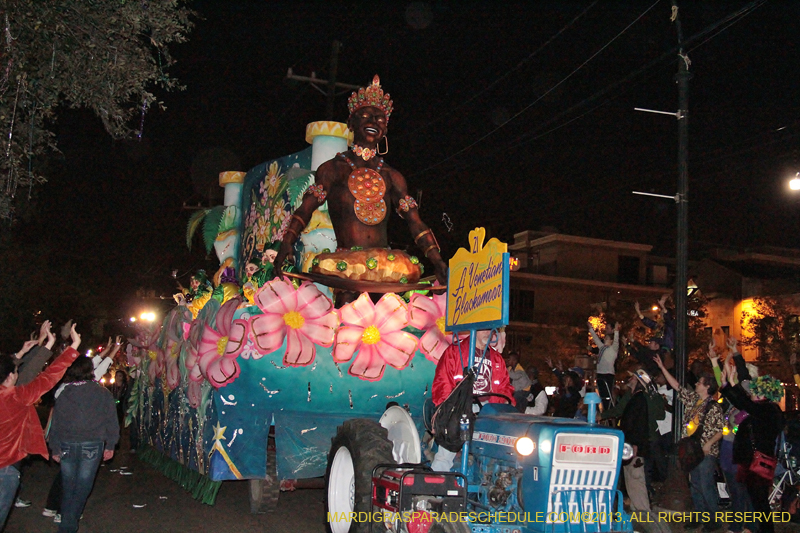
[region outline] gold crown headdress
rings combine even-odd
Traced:
[[[353,92],[348,100],[348,108],[351,114],[360,108],[369,106],[381,109],[386,114],[387,123],[393,109],[393,103],[388,93],[385,93],[381,87],[379,77],[376,73],[374,77],[371,85],[365,88],[360,88],[357,92]]]

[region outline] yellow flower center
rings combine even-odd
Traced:
[[[295,311],[291,311],[283,315],[283,319],[286,325],[293,329],[297,329],[301,328],[304,324],[305,320],[303,316],[299,313]]]
[[[220,338],[217,343],[217,351],[218,355],[223,355],[225,351],[228,340],[227,336]]]
[[[436,320],[435,324],[439,330],[442,334],[445,334],[445,330],[446,318],[443,316]]]
[[[381,338],[380,332],[376,326],[372,325],[365,329],[362,335],[362,341],[364,344],[371,345],[375,344],[379,342]]]
[[[147,353],[150,360],[156,360],[157,356],[157,352],[153,350],[149,350]]]

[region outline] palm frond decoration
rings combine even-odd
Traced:
[[[217,236],[219,233],[219,229],[226,206],[220,205],[212,208],[207,211],[203,225],[203,238],[207,253],[211,251]]]
[[[196,231],[202,222],[206,215],[208,211],[207,209],[201,209],[194,213],[190,218],[187,226],[186,241],[187,246],[189,250],[191,250],[193,237]]]
[[[284,174],[284,178],[288,183],[288,197],[292,205],[293,210],[298,208],[302,200],[303,196],[308,187],[315,182],[315,173],[306,169],[292,168]]]

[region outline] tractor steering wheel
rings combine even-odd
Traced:
[[[479,406],[479,410],[481,410],[483,406],[481,399],[492,396],[501,398],[505,400],[508,404],[513,406],[514,402],[511,398],[504,394],[500,393],[492,392],[482,393],[477,395],[473,394],[473,404],[477,404]]]

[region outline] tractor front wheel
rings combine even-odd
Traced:
[[[368,419],[354,419],[345,421],[338,429],[330,448],[326,475],[327,509],[327,520],[331,533],[368,533],[370,524],[369,519],[351,521],[351,513],[370,513],[372,509],[372,471],[377,464],[394,463],[392,452],[392,443],[388,440],[387,430],[375,421]]]

